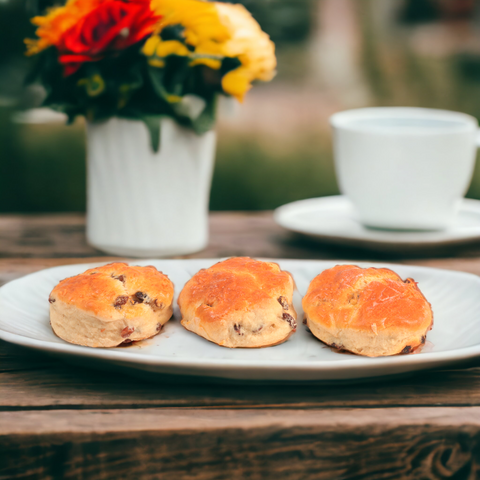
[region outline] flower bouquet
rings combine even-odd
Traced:
[[[166,255],[198,250],[206,244],[208,200],[215,141],[214,131],[217,98],[221,94],[242,100],[254,81],[271,79],[275,72],[276,62],[273,43],[243,6],[197,0],[69,0],[64,6],[52,8],[46,15],[33,18],[32,22],[37,26],[36,39],[26,39],[27,53],[38,58],[29,80],[41,82],[46,91],[44,105],[66,114],[71,123],[80,114],[86,118],[88,158],[87,235],[92,244],[111,253],[131,255]]]
[[[39,60],[31,76],[31,80],[39,80],[48,93],[43,105],[65,113],[71,121],[78,115],[84,115],[88,121],[95,122],[114,117],[132,118],[144,121],[150,130],[154,147],[158,148],[159,122],[152,119],[162,116],[174,118],[179,124],[191,128],[198,133],[209,131],[214,125],[217,94],[233,96],[241,101],[254,80],[268,81],[273,77],[276,65],[273,43],[243,6],[194,0],[73,0],[69,0],[65,6],[53,8],[45,16],[33,17],[32,22],[39,27],[36,31],[37,39],[26,39],[27,55],[37,55]]]

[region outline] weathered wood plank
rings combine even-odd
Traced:
[[[247,255],[253,257],[323,259],[344,259],[363,260],[423,257],[427,256],[440,258],[453,257],[471,258],[480,256],[480,243],[442,248],[431,248],[418,254],[407,252],[393,255],[378,249],[371,251],[316,242],[291,233],[274,223],[272,212],[211,212],[210,217],[210,240],[207,249],[190,256],[201,258]],[[81,214],[47,215],[0,215],[0,258],[37,258],[88,257],[105,255],[87,244],[85,234],[85,217]]]
[[[73,214],[17,215],[0,215],[0,257],[59,257],[66,256],[70,257],[93,256],[99,255],[99,251],[87,245],[85,235],[85,216],[81,214]]]
[[[476,361],[476,367],[435,371],[419,373],[411,377],[403,377],[360,384],[312,385],[297,385],[290,387],[275,385],[215,385],[203,380],[178,377],[158,377],[155,382],[149,382],[117,372],[106,372],[64,364],[61,360],[51,358],[29,350],[0,342],[0,410],[123,408],[188,407],[215,408],[321,408],[420,406],[480,406],[480,361]]]
[[[85,217],[81,214],[66,214],[50,215],[0,215],[0,257],[9,258],[41,258],[82,257],[103,256],[102,253],[87,244],[85,233]],[[270,256],[281,252],[284,248],[281,244],[275,247],[271,239],[278,235],[283,236],[287,233],[274,223],[271,212],[237,213],[233,212],[213,212],[210,217],[210,243],[207,249],[196,255],[205,258],[210,257],[239,255]],[[272,247],[277,250],[272,253]]]
[[[216,479],[339,479],[448,478],[477,479],[480,468],[480,408],[433,408],[340,410],[204,411],[179,409],[111,411],[0,413],[0,450],[3,454],[0,470],[0,479],[28,478],[33,479],[173,479],[186,478],[194,480]]]

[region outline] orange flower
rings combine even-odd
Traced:
[[[65,7],[60,7],[53,10],[45,17],[36,17],[31,21],[40,27],[37,30],[38,41],[27,41],[28,54],[34,54],[52,45],[59,49],[59,62],[65,66],[65,75],[67,76],[77,71],[84,62],[90,62],[102,59],[107,53],[124,49],[138,42],[152,33],[160,17],[150,9],[150,0],[69,0]]]
[[[99,5],[102,0],[68,0],[65,6],[53,8],[48,11],[47,15],[34,17],[31,21],[34,25],[38,26],[36,33],[38,39],[35,40],[29,39],[24,40],[27,46],[27,55],[34,55],[51,46],[58,46],[64,33]]]

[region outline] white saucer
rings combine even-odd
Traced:
[[[450,229],[442,231],[397,231],[366,228],[357,221],[353,207],[350,201],[344,196],[332,196],[327,197],[309,199],[295,202],[277,208],[274,213],[274,219],[281,226],[291,231],[319,239],[325,242],[388,251],[409,251],[468,243],[480,241],[480,200],[463,199],[455,223]]]

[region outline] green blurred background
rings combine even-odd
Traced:
[[[225,104],[218,124],[219,142],[211,196],[211,209],[216,210],[249,210],[270,209],[294,200],[338,193],[333,164],[328,117],[338,110],[368,106],[391,105],[419,106],[463,111],[480,119],[480,1],[471,0],[243,0],[245,4],[276,43],[279,64],[277,77],[270,84],[256,85],[243,105]],[[83,211],[85,207],[85,150],[83,121],[68,127],[57,121],[30,123],[18,113],[39,105],[43,93],[37,88],[24,88],[23,79],[29,67],[29,60],[23,57],[23,38],[33,33],[27,19],[52,3],[44,0],[0,0],[0,212],[44,212]],[[480,199],[480,168],[477,168],[467,196]]]

